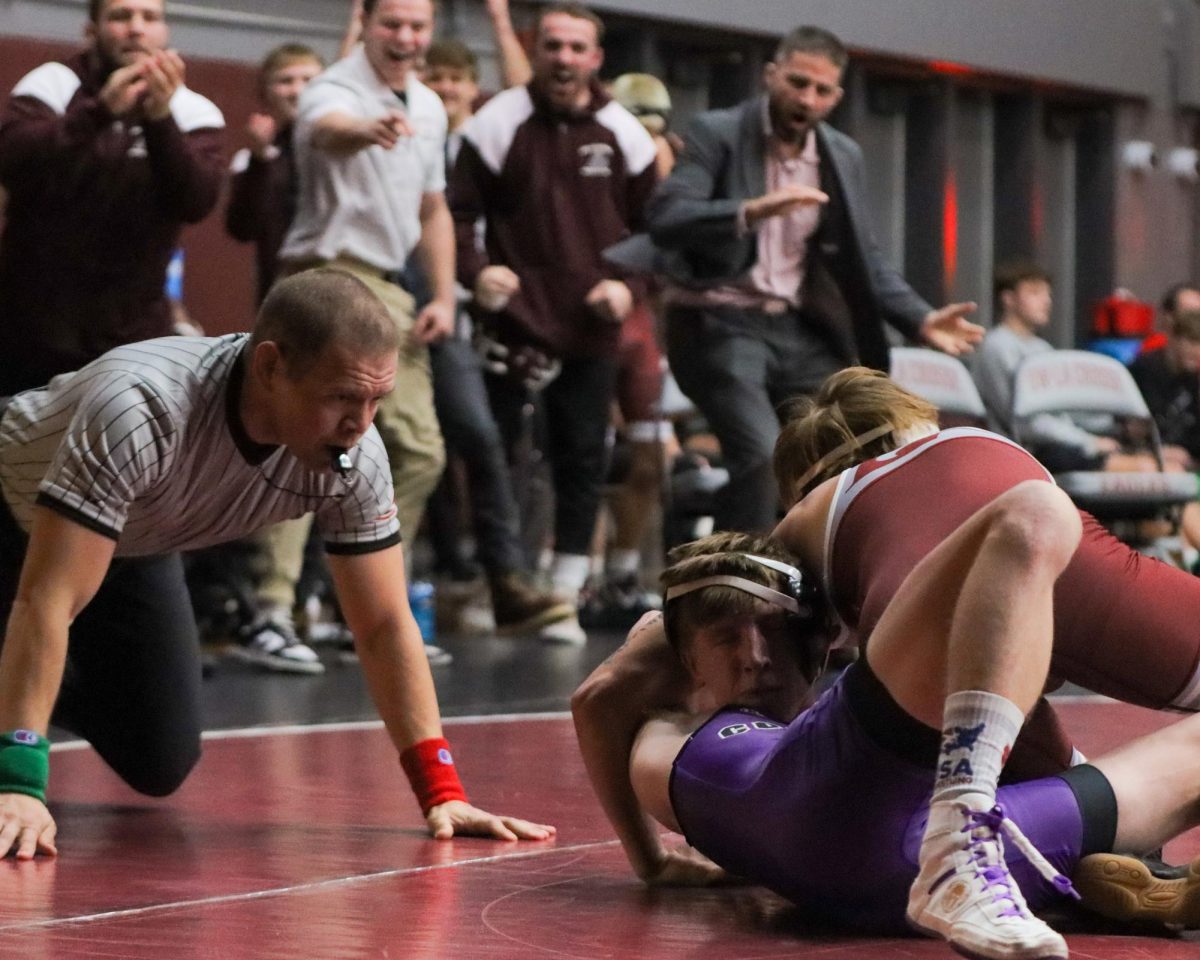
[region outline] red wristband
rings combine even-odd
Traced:
[[[458,777],[448,743],[444,738],[438,737],[421,741],[404,750],[400,757],[401,765],[415,793],[423,813],[427,813],[432,807],[453,800],[467,801],[466,793]]]

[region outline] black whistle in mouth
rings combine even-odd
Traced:
[[[332,465],[332,469],[336,472],[344,479],[348,478],[350,473],[353,469],[353,465],[348,453],[344,448],[330,447]]]

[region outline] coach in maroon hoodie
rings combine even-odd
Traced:
[[[457,230],[460,281],[475,293],[478,319],[509,349],[531,345],[562,361],[562,373],[537,396],[544,407],[556,497],[554,586],[565,594],[577,594],[587,571],[587,554],[598,507],[605,466],[605,434],[614,381],[619,327],[633,303],[630,288],[602,259],[601,250],[642,226],[644,205],[656,182],[654,143],[635,117],[608,97],[595,78],[602,62],[602,21],[582,4],[568,3],[547,6],[538,22],[531,84],[499,93],[469,121],[451,182],[450,199]],[[494,374],[489,385],[498,420],[512,435],[527,397],[523,384]],[[486,222],[484,251],[477,246],[475,223],[482,216]]]
[[[51,376],[78,368],[117,345],[171,333],[171,316],[164,290],[165,272],[184,224],[200,222],[216,205],[224,172],[223,118],[216,106],[184,85],[185,63],[168,44],[163,0],[90,0],[87,49],[66,61],[44,63],[18,81],[0,117],[0,183],[10,193],[0,250],[0,395],[44,384]]]

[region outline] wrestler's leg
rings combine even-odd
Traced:
[[[1153,848],[1200,823],[1200,716],[1193,716],[1125,745],[1095,761],[1094,766],[1105,775],[1115,796],[1116,815],[1115,838],[1109,850],[1136,851]],[[1147,920],[1193,928],[1200,927],[1200,858],[1183,868],[1155,872],[1143,858],[1112,853],[1098,853],[1083,859],[1071,874],[1087,908],[1117,920]]]
[[[1077,513],[1063,493],[1042,481],[1018,484],[981,509],[925,557],[905,579],[877,625],[866,653],[868,663],[897,702],[912,716],[944,731],[928,825],[920,849],[920,870],[909,897],[908,916],[917,929],[945,938],[960,951],[982,957],[1033,958],[1066,957],[1063,939],[1030,913],[1003,860],[999,836],[1006,822],[995,803],[998,776],[1027,711],[1035,705],[1046,680],[1052,643],[1053,584],[1073,554],[1081,529]]]
[[[929,554],[907,576],[874,631],[866,655],[873,670],[903,708],[920,721],[940,728],[946,694],[959,690],[988,690],[1015,703],[1024,712],[1032,709],[1043,688],[1050,658],[1052,593],[1054,581],[1068,561],[1079,535],[1078,516],[1064,495],[1051,485],[1032,480],[1014,487],[975,514]]]
[[[1194,716],[1126,744],[1112,752],[1096,759],[1093,763],[1111,782],[1117,800],[1118,822],[1114,848],[1123,851],[1142,851],[1156,848],[1186,830],[1200,823],[1200,716]]]
[[[1055,587],[1055,636],[1051,670],[1055,675],[1093,691],[1128,702],[1157,709],[1168,707],[1190,711],[1200,710],[1200,578],[1136,552],[1113,537],[1086,513],[1080,547]]]
[[[1028,714],[1002,772],[1001,784],[1012,784],[1057,775],[1084,759],[1075,749],[1071,739],[1050,702],[1043,695]]]

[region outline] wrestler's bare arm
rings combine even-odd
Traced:
[[[648,614],[632,629],[626,642],[585,680],[572,698],[572,709],[579,745],[593,788],[623,847],[634,871],[646,882],[702,885],[724,879],[723,870],[688,851],[667,850],[660,839],[658,826],[642,806],[630,772],[635,740],[644,724],[653,717],[666,712],[686,710],[692,684],[686,670],[666,640],[660,614]]]
[[[704,717],[683,713],[665,715],[652,718],[645,723],[636,736],[630,760],[630,773],[632,785],[642,809],[666,828],[677,833],[682,833],[671,806],[669,787],[674,760],[688,738],[703,721]]]
[[[832,478],[817,487],[801,500],[792,506],[772,534],[773,538],[799,558],[802,567],[812,571],[820,571],[823,567],[824,538],[827,520],[836,488],[837,478]]]

